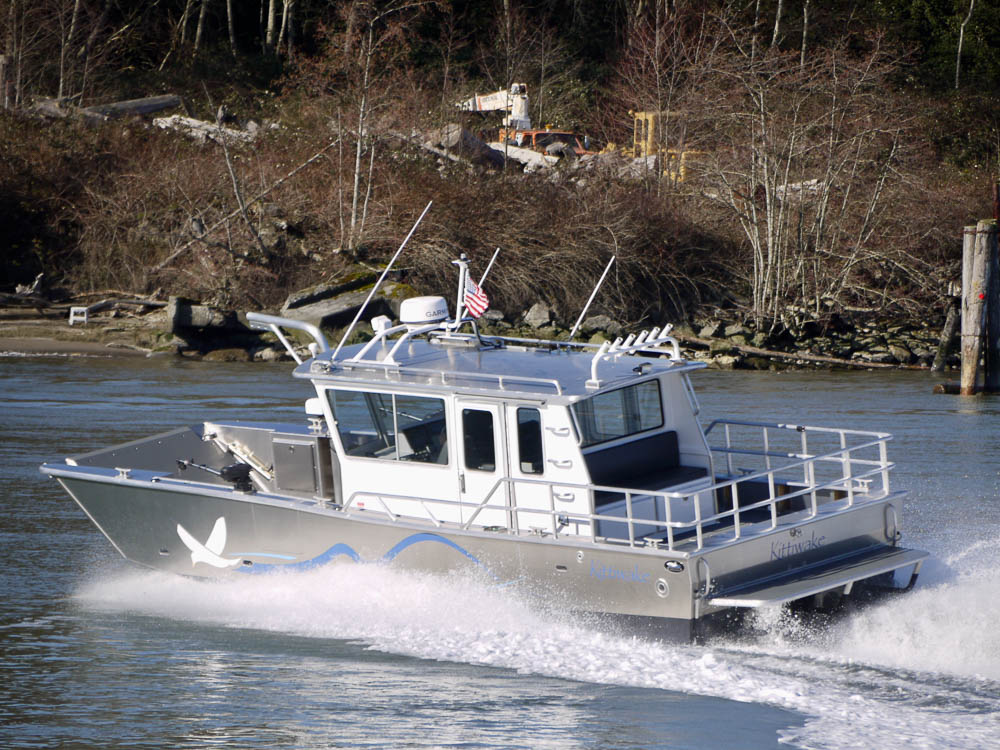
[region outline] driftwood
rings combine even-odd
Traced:
[[[91,106],[81,109],[82,112],[90,113],[112,119],[128,115],[140,115],[183,106],[183,101],[180,96],[171,94],[123,101]]]
[[[191,137],[203,144],[209,139],[218,142],[252,142],[257,135],[253,132],[224,127],[217,124],[179,115],[173,115],[165,118],[155,118],[152,124],[162,129],[175,130]]]
[[[185,105],[179,95],[165,95],[90,106],[81,108],[71,103],[74,97],[58,99],[44,98],[36,98],[32,107],[33,111],[46,117],[62,119],[81,119],[87,122],[96,123],[128,115],[140,115]]]
[[[927,366],[869,362],[865,361],[843,359],[829,356],[771,350],[740,344],[732,344],[730,348],[744,355],[786,360],[799,361],[853,368],[866,369],[890,369],[927,370]],[[706,347],[711,347],[713,340],[673,333],[671,335],[681,343]]]

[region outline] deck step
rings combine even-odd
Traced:
[[[760,583],[754,583],[707,597],[707,602],[715,606],[744,607],[759,607],[786,603],[842,587],[866,579],[913,565],[915,576],[923,560],[928,556],[928,552],[895,547],[888,547],[877,551],[843,560],[834,565],[791,573],[778,579],[769,579]]]

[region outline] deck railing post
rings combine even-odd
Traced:
[[[632,493],[628,490],[626,493],[626,506],[628,530],[630,546],[635,546],[635,539],[633,515],[632,500]]]

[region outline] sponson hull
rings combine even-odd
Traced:
[[[689,374],[702,365],[683,360],[668,328],[598,346],[480,337],[460,297],[454,319],[440,297],[405,302],[399,325],[377,318],[371,343],[331,350],[321,332],[306,323],[250,314],[257,326],[301,329],[315,338],[314,355],[294,371],[316,387],[301,424],[207,422],[42,466],[42,471],[56,478],[123,556],[139,564],[185,575],[240,576],[342,563],[383,562],[426,571],[472,570],[486,581],[527,587],[572,610],[632,618],[663,634],[687,636],[701,620],[736,609],[852,596],[861,588],[911,586],[926,553],[901,547],[902,494],[889,489],[888,434],[773,423],[720,421],[702,428]],[[460,261],[460,289],[465,288],[466,266]]]

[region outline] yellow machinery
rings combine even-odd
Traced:
[[[671,115],[667,112],[648,111],[630,112],[634,119],[634,126],[632,156],[636,158],[645,158],[651,156],[658,156],[663,174],[674,182],[683,182],[688,176],[688,168],[706,152],[691,149],[677,148],[665,148],[660,141],[660,119]]]

